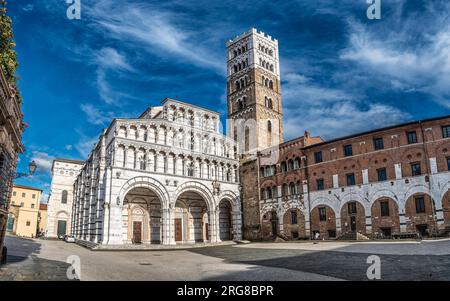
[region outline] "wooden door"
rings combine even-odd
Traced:
[[[178,242],[182,241],[182,220],[181,218],[177,218],[176,220],[175,218],[175,241]]]
[[[356,220],[356,216],[350,216],[350,219],[351,231],[354,232],[357,230]]]
[[[58,220],[57,225],[57,235],[58,237],[62,237],[62,236],[66,235],[67,221],[62,220]]]
[[[138,221],[134,221],[133,224],[133,243],[138,244],[140,244],[142,241],[142,222]]]
[[[206,240],[209,240],[209,224],[207,223],[205,223],[205,234]]]

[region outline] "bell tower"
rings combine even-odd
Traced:
[[[280,75],[278,41],[270,36],[253,28],[234,39],[227,42],[227,93],[229,128],[228,135],[238,142],[240,154],[254,155],[259,151],[283,143],[282,108],[280,86]]]

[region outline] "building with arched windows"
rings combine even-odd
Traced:
[[[70,233],[71,214],[72,210],[73,192],[73,186],[76,178],[85,162],[76,160],[58,158],[53,161],[52,168],[52,179],[47,210],[47,220],[45,230],[45,235],[51,238],[60,237]]]
[[[102,133],[74,183],[73,205],[71,212],[71,228],[73,236],[82,241],[106,245],[149,244],[161,244],[165,245],[216,242],[241,239],[241,208],[239,194],[237,149],[234,141],[220,133],[218,113],[202,108],[172,99],[164,99],[160,106],[150,108],[137,118],[131,119],[114,119],[108,128]]]
[[[248,239],[270,239],[279,235],[287,239],[309,238],[318,235],[322,238],[357,238],[359,233],[371,237],[390,237],[394,234],[409,233],[419,233],[427,235],[450,232],[450,116],[407,123],[326,141],[318,137],[311,137],[307,131],[304,136],[283,143],[282,109],[278,46],[278,41],[254,28],[227,42],[228,58],[228,113],[230,125],[229,135],[238,142],[241,160],[239,169],[243,210],[243,238]]]

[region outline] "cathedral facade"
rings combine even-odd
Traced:
[[[234,141],[219,133],[219,114],[193,105],[170,99],[165,99],[160,106],[150,108],[137,119],[115,119],[102,134],[74,183],[74,197],[71,222],[72,233],[78,240],[92,243],[108,245],[144,244],[161,244],[166,245],[209,242],[217,242],[241,239],[241,208],[238,185],[238,171],[237,150]]]

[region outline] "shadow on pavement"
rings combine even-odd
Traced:
[[[42,280],[67,281],[67,271],[70,266],[71,265],[65,262],[45,259],[37,256],[41,250],[41,245],[38,240],[23,238],[9,235],[5,237],[5,244],[8,249],[7,264],[0,266],[0,280],[5,281],[38,281]]]
[[[19,237],[15,236],[7,235],[4,243],[8,250],[7,264],[19,262],[25,260],[33,254],[40,254],[41,244],[32,239]]]
[[[348,280],[361,281],[368,280],[367,275],[367,269],[371,266],[367,262],[367,258],[373,254],[367,253],[359,253],[328,251],[316,251],[294,250],[244,248],[230,247],[219,247],[215,248],[206,248],[189,250],[191,252],[223,259],[227,262],[232,263],[241,263],[261,266],[283,268],[298,271],[306,272]],[[440,256],[434,255],[392,255],[378,254],[381,261],[381,280],[408,280],[412,281],[443,280],[450,280],[450,255],[444,255]],[[239,275],[228,275],[238,279],[245,278],[245,276],[239,277]]]

